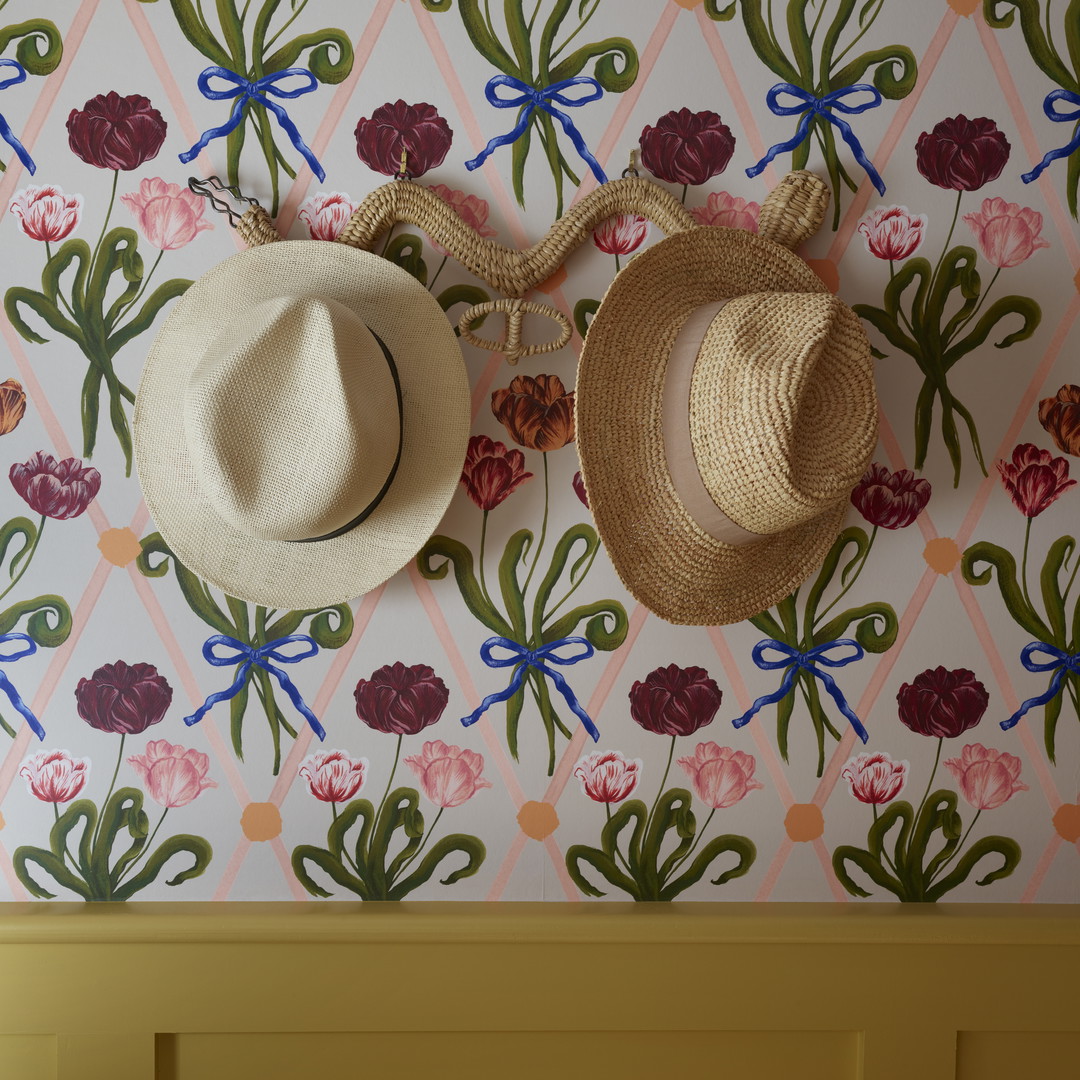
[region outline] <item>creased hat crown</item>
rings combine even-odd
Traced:
[[[771,535],[807,522],[843,501],[862,474],[877,437],[873,371],[858,320],[849,307],[828,293],[751,293],[729,301],[713,319],[701,341],[690,389],[690,435],[700,476],[715,505],[738,526],[758,535]]]
[[[209,345],[192,371],[184,404],[186,437],[201,492],[224,520],[246,535],[266,540],[297,541],[331,533],[353,519],[377,494],[390,473],[399,447],[399,409],[393,373],[381,345],[356,312],[332,299],[284,295],[261,301],[239,314]]]

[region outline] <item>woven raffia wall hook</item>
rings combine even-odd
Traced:
[[[551,305],[514,298],[483,302],[471,307],[459,318],[458,327],[462,339],[481,349],[505,353],[508,364],[515,365],[520,358],[558,351],[568,343],[572,335],[572,325],[563,313]],[[522,345],[522,327],[526,313],[546,316],[561,328],[557,338],[540,344]],[[502,340],[496,341],[478,337],[470,329],[471,324],[480,318],[495,312],[506,313],[506,330]]]

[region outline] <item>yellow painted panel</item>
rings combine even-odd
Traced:
[[[50,1035],[0,1035],[0,1077],[22,1080],[56,1080],[56,1038]]]
[[[653,1080],[664,1076],[707,1077],[711,1080],[790,1080],[857,1080],[858,1034],[850,1032],[581,1031],[575,1032],[458,1032],[211,1034],[158,1036],[157,1080],[290,1080],[302,1076],[391,1076],[448,1080],[583,1080]]]
[[[1010,1031],[978,1032],[964,1031],[958,1033],[957,1050],[957,1080],[1015,1080],[1019,1077],[1028,1077],[1040,1080],[1076,1080],[1080,1073],[1080,1032],[1024,1032]]]

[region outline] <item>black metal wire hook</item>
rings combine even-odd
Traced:
[[[254,206],[261,206],[256,198],[244,196],[237,185],[225,185],[217,174],[202,180],[189,176],[188,187],[193,193],[209,200],[213,210],[228,217],[231,227],[235,228],[241,219],[240,215],[225,201],[216,197],[215,192],[224,192],[230,195],[234,200]]]

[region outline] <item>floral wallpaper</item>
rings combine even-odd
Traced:
[[[1061,902],[1080,900],[1080,491],[1080,228],[1080,15],[1048,0],[582,0],[290,0],[43,0],[0,0],[0,466],[8,480],[0,513],[0,890],[2,899],[850,900]],[[321,610],[277,611],[220,594],[179,563],[147,514],[132,467],[131,418],[143,358],[176,297],[243,243],[187,181],[216,174],[271,210],[283,235],[333,241],[366,193],[401,176],[429,186],[482,235],[525,248],[579,197],[623,173],[649,176],[683,202],[699,224],[755,230],[764,196],[790,168],[815,170],[832,192],[826,223],[801,254],[863,320],[876,357],[881,440],[836,542],[809,581],[775,607],[733,627],[670,627],[633,602],[612,570],[592,522],[575,455],[574,374],[582,339],[613,275],[662,234],[638,215],[614,217],[537,292],[573,330],[567,346],[545,351],[551,328],[527,322],[521,359],[462,342],[473,386],[473,430],[456,500],[412,565],[369,595]],[[427,286],[455,324],[467,308],[500,298],[416,229],[399,225],[379,249]],[[493,342],[507,332],[492,313],[482,331]]]

